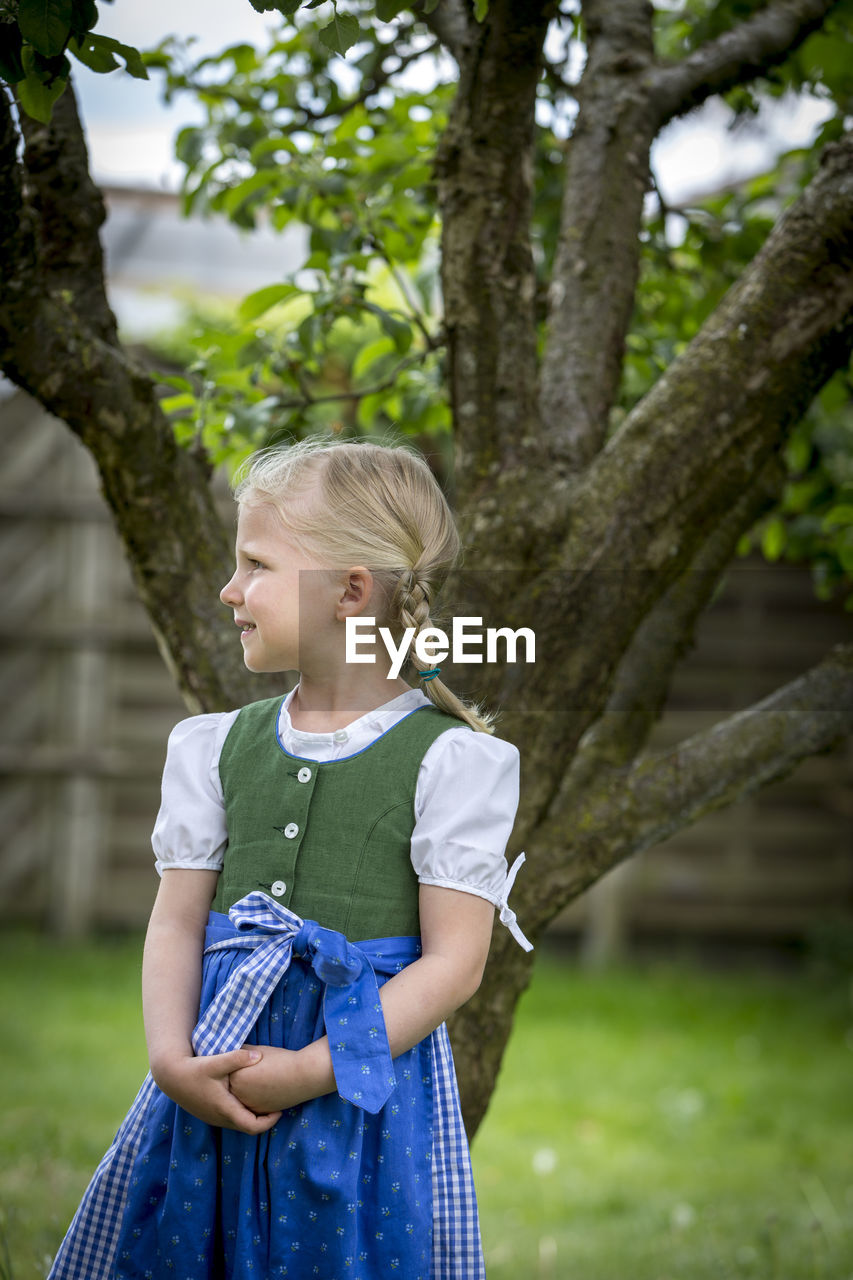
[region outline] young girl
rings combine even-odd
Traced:
[[[346,619],[373,617],[399,640],[407,627],[428,628],[433,591],[458,554],[458,537],[447,504],[425,461],[404,447],[311,441],[257,454],[235,492],[239,508],[235,573],[220,595],[234,615],[247,668],[258,673],[297,670],[300,682],[288,696],[184,720],[171,734],[153,843],[161,880],[143,951],[143,1008],[151,1072],[93,1179],[54,1263],[50,1280],[224,1280],[319,1277],[323,1280],[471,1280],[484,1276],[476,1203],[445,1019],[474,993],[482,978],[496,905],[521,946],[530,949],[506,901],[521,855],[508,875],[504,855],[518,800],[518,752],[492,734],[489,718],[458,700],[410,648],[409,665],[421,687],[389,678],[390,660],[378,644],[375,663],[346,661]]]

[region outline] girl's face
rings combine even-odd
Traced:
[[[250,671],[269,672],[303,669],[305,640],[310,642],[312,651],[322,652],[324,638],[335,627],[335,604],[342,591],[336,580],[339,576],[310,558],[290,541],[272,505],[267,503],[248,503],[239,508],[235,573],[220,593],[221,601],[234,610],[235,622],[240,627],[245,664]]]

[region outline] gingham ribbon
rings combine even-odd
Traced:
[[[219,1054],[241,1047],[279,980],[289,967],[294,953],[307,962],[324,985],[323,1010],[337,1089],[341,1097],[373,1114],[381,1109],[396,1084],[376,975],[367,955],[338,932],[323,928],[314,921],[305,921],[261,891],[252,891],[229,910],[229,918],[238,933],[207,946],[206,953],[235,948],[252,950],[253,955],[236,969],[205,1011],[193,1034],[193,1047],[197,1055]]]

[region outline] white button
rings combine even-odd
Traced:
[[[310,768],[304,767],[298,771],[297,778],[300,783],[305,783],[309,781],[312,775]]]
[[[299,828],[297,824],[290,822],[284,829],[284,834],[286,838],[292,839],[298,834]]]
[[[342,743],[348,741],[348,735],[346,731],[341,729],[334,732],[333,739],[335,742]]]
[[[286,883],[280,880],[276,880],[271,886],[271,891],[274,896],[279,897],[283,896],[286,891]]]

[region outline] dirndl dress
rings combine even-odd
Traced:
[[[402,1280],[485,1280],[474,1187],[449,1040],[444,1025],[392,1062],[378,992],[381,985],[420,955],[420,938],[379,938],[351,944],[342,934],[301,919],[266,894],[254,891],[234,905],[228,915],[210,912],[202,973],[201,1017],[192,1038],[196,1054],[222,1053],[252,1042],[297,1049],[328,1034],[338,1091],[287,1110],[268,1133],[252,1135],[211,1126],[187,1113],[159,1090],[149,1075],[92,1180],[49,1272],[49,1280],[274,1280],[374,1280],[398,1274]]]

